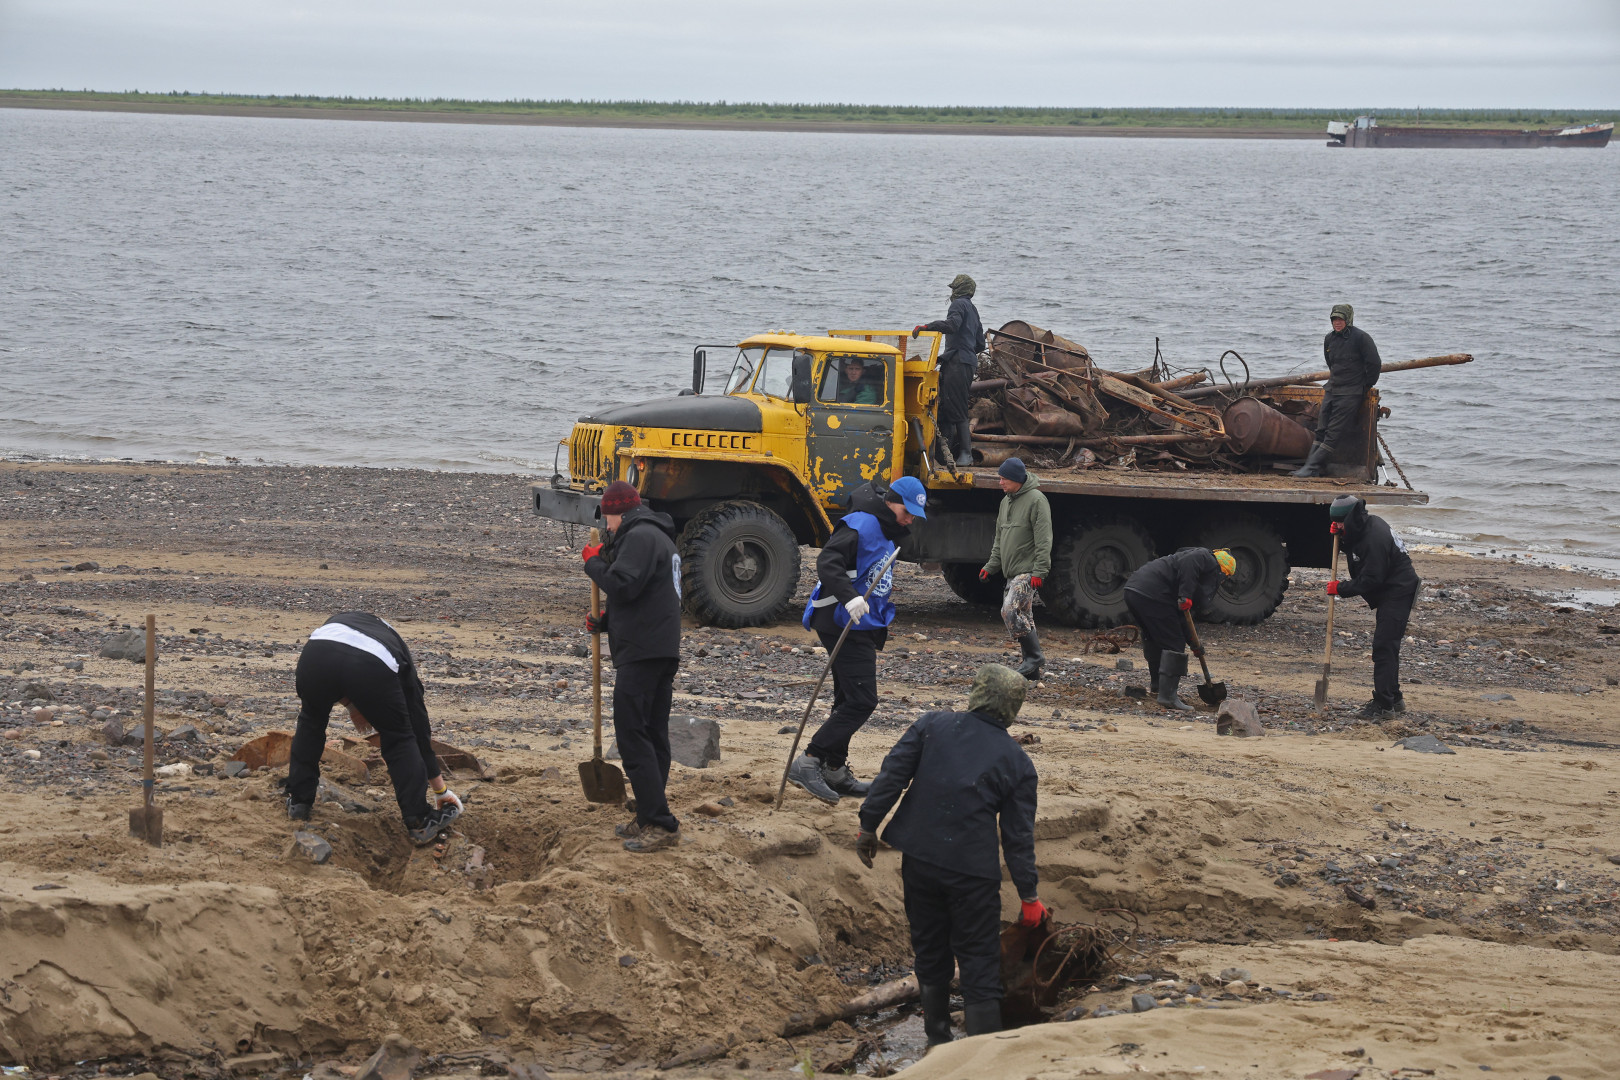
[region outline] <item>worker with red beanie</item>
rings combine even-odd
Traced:
[[[605,599],[604,610],[587,618],[587,629],[594,633],[606,632],[616,675],[612,701],[615,738],[636,800],[636,821],[616,827],[627,851],[647,853],[679,844],[679,824],[667,804],[666,787],[671,761],[669,726],[674,677],[678,666],[681,625],[680,560],[674,544],[675,527],[670,516],[645,508],[635,487],[621,480],[607,485],[599,509],[607,530],[603,542],[587,545],[583,552],[585,573],[599,585]]]

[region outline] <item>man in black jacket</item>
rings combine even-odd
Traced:
[[[310,820],[319,785],[319,764],[324,751],[330,714],[334,704],[346,705],[353,724],[364,735],[375,729],[408,835],[417,844],[431,843],[463,810],[461,802],[447,787],[432,745],[424,688],[409,648],[392,626],[377,616],[362,611],[338,613],[310,634],[298,661],[294,680],[301,707],[292,744],[286,789],[288,818],[297,821]]]
[[[1006,730],[1022,706],[1028,682],[1002,665],[988,664],[976,671],[966,712],[934,711],[917,720],[890,751],[860,810],[856,852],[869,869],[877,850],[878,827],[904,791],[904,797],[881,839],[903,853],[901,873],[928,1045],[951,1041],[949,988],[954,965],[959,968],[968,1036],[1001,1030],[1000,921],[1001,854],[1021,903],[1020,923],[1037,926],[1049,914],[1037,895],[1034,837],[1038,777],[1028,755]]]
[[[1406,708],[1399,681],[1400,648],[1421,583],[1403,543],[1384,519],[1369,514],[1364,499],[1346,495],[1334,500],[1329,509],[1331,530],[1342,534],[1342,546],[1346,552],[1350,579],[1328,582],[1327,593],[1341,597],[1362,596],[1376,614],[1372,650],[1374,670],[1374,696],[1357,714],[1365,720],[1386,720]]]
[[[1140,633],[1141,646],[1150,674],[1150,685],[1163,709],[1192,711],[1177,695],[1180,679],[1187,673],[1187,641],[1186,612],[1209,605],[1224,578],[1234,574],[1237,564],[1229,550],[1188,547],[1146,563],[1128,578],[1124,590],[1125,604]]]
[[[914,327],[912,338],[924,330],[943,333],[944,337],[939,356],[939,384],[938,421],[956,456],[955,463],[959,466],[972,466],[969,387],[977,370],[978,356],[986,346],[981,320],[972,298],[976,292],[975,280],[965,274],[959,274],[950,284],[951,299],[946,318]]]
[[[644,507],[636,488],[623,481],[613,481],[605,490],[599,507],[608,531],[605,543],[588,545],[583,552],[586,574],[599,585],[606,601],[602,615],[587,617],[587,630],[607,633],[616,677],[613,692],[613,717],[615,737],[636,801],[636,822],[615,829],[631,852],[650,852],[679,844],[679,824],[667,804],[666,787],[670,767],[669,720],[680,645],[680,560],[673,541],[673,519]]]
[[[1359,416],[1366,391],[1377,383],[1381,370],[1381,359],[1373,339],[1363,330],[1353,325],[1353,307],[1348,304],[1338,304],[1331,309],[1330,322],[1333,330],[1324,337],[1324,355],[1330,374],[1318,418],[1313,446],[1304,465],[1292,475],[1298,477],[1318,477]]]

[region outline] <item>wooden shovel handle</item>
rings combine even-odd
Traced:
[[[602,716],[601,641],[600,632],[593,632],[592,637],[593,722],[593,761],[603,761]],[[599,621],[601,615],[600,587],[592,578],[591,587],[591,616]],[[600,530],[592,529],[590,535],[590,543],[595,544],[600,541]]]

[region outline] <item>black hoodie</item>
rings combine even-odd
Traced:
[[[1360,499],[1347,520],[1340,545],[1347,554],[1350,578],[1339,583],[1338,596],[1363,596],[1370,608],[1376,608],[1385,598],[1414,592],[1422,585],[1404,546],[1385,520],[1368,512],[1365,501]]]
[[[639,506],[624,514],[618,529],[610,533],[600,555],[584,564],[586,573],[603,589],[608,615],[607,632],[614,666],[649,659],[675,658],[679,656],[681,605],[679,588],[680,562],[675,546],[673,520],[667,515]]]
[[[817,558],[817,571],[823,595],[833,595],[841,606],[859,594],[849,572],[856,567],[860,537],[853,528],[840,522],[835,528]],[[850,512],[867,512],[877,519],[886,539],[898,545],[910,534],[909,528],[899,524],[890,505],[882,499],[887,490],[869,482],[855,489],[851,495]],[[813,631],[837,634],[843,629],[836,621],[833,604],[813,610],[810,627]],[[866,631],[870,633],[882,633],[886,638],[886,631]]]

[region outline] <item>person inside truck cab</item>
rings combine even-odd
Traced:
[[[824,384],[824,399],[831,396],[839,403],[866,405],[879,405],[883,403],[883,389],[879,381],[882,377],[883,368],[881,360],[869,369],[866,360],[858,356],[835,357],[837,375],[836,382],[829,378]],[[826,389],[834,389],[834,395],[826,394]]]

